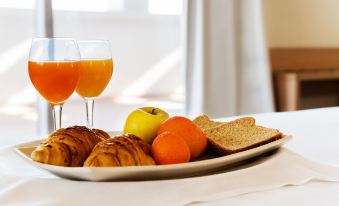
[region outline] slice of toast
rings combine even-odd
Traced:
[[[276,140],[282,138],[282,133],[275,129],[258,126],[255,125],[237,121],[221,124],[219,126],[204,130],[210,146],[212,149],[222,155],[226,155],[234,153],[239,152],[259,146]]]
[[[219,126],[227,122],[221,122],[210,120],[210,118],[206,115],[201,115],[197,117],[192,121],[198,126],[198,127],[204,131],[204,130]],[[230,123],[234,122],[235,123],[251,125],[255,125],[255,119],[251,117],[244,117],[228,122]]]

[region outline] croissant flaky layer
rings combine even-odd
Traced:
[[[101,142],[97,144],[87,159],[84,164],[85,167],[100,167],[123,166],[133,166],[152,165],[156,165],[153,159],[150,155],[150,146],[146,142],[132,134],[122,134],[124,135],[119,135]]]
[[[35,161],[47,164],[62,166],[68,166],[75,167],[82,166],[84,162],[89,155],[96,144],[109,138],[110,136],[105,132],[101,130],[95,129],[91,130],[86,127],[82,126],[71,126],[73,127],[63,128],[58,130],[50,134],[48,138],[44,141],[40,143],[38,147],[31,153],[31,158]]]

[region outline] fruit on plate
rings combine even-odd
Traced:
[[[164,111],[161,109],[154,107],[143,107],[135,110],[130,113],[127,118],[124,127],[123,131],[126,135],[128,133],[136,135],[150,144],[151,144],[154,139],[157,135],[157,131],[162,122],[164,122],[169,117],[168,113]]]
[[[187,144],[190,150],[190,159],[193,160],[203,153],[205,150],[207,146],[207,139],[203,131],[198,127],[189,119],[185,117],[179,116],[175,116],[173,117],[168,119],[161,124],[158,130],[158,135],[159,135],[165,132],[169,132],[183,138]]]
[[[152,151],[153,157],[157,164],[161,165],[165,164],[169,164],[184,163],[189,161],[190,159],[190,150],[187,144],[183,138],[169,132],[164,132],[156,137],[152,145]]]

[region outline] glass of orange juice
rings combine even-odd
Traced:
[[[36,89],[50,104],[52,108],[54,123],[54,129],[56,130],[61,128],[61,121],[62,107],[65,101],[69,98],[76,88],[79,79],[80,71],[80,55],[76,40],[69,38],[34,38],[32,41],[29,57],[28,68],[30,79]]]
[[[86,107],[87,127],[93,128],[93,114],[94,102],[95,98],[99,96],[104,90],[108,84],[111,78],[113,71],[113,64],[111,55],[110,46],[109,42],[105,40],[86,40],[82,41],[77,41],[79,48],[81,56],[80,67],[80,76],[78,84],[76,88],[76,92],[84,99]]]

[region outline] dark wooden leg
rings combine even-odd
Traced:
[[[277,93],[276,96],[278,99],[278,111],[294,111],[299,109],[300,105],[300,82],[298,76],[298,74],[293,72],[288,72],[290,73],[280,73],[276,74],[275,78],[276,90]]]

